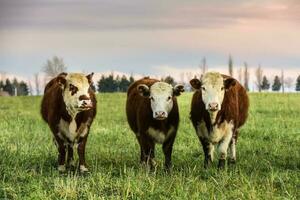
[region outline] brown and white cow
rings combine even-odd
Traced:
[[[88,171],[85,161],[85,148],[90,127],[96,114],[96,99],[94,93],[91,89],[92,79],[93,73],[86,76],[84,74],[76,73],[62,73],[54,78],[46,85],[41,106],[41,113],[43,118],[48,124],[53,134],[55,143],[57,144],[59,154],[58,159],[58,170],[63,173],[67,167],[74,167],[73,152],[73,147],[77,147],[79,159],[79,170],[83,173]],[[67,152],[67,165],[65,165],[66,154]]]
[[[177,85],[174,87],[167,83],[146,77],[133,83],[129,88],[127,94],[126,112],[129,125],[132,130],[135,134],[140,146],[141,153],[140,158],[141,162],[148,164],[153,168],[154,162],[154,157],[155,143],[159,143],[163,145],[163,150],[165,157],[165,167],[168,169],[171,165],[171,157],[173,145],[177,131],[179,122],[179,114],[176,96],[179,96],[184,90],[182,85]]]
[[[235,164],[236,158],[236,144],[238,136],[238,130],[246,121],[248,113],[249,101],[247,93],[243,86],[238,81],[231,77],[215,72],[207,72],[200,80],[196,79],[192,79],[190,82],[191,86],[196,90],[192,99],[190,117],[197,134],[202,145],[205,156],[204,165],[205,168],[209,166],[213,161],[214,145],[218,145],[218,150],[220,155],[218,167],[222,169],[225,165],[225,161],[227,156],[228,146],[230,151],[230,162]]]

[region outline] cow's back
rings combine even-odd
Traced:
[[[144,84],[148,86],[149,88],[156,82],[158,82],[158,80],[146,77],[144,78],[139,80],[130,85],[127,91],[126,111],[127,117],[128,122],[131,129],[136,133],[138,132],[138,119],[137,121],[139,110],[143,110],[143,112],[151,112],[150,107],[150,103],[149,99],[142,97],[139,93],[137,89],[138,84]]]

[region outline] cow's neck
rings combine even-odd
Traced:
[[[215,124],[217,118],[217,114],[219,113],[216,112],[210,112],[209,114],[211,121],[212,124]]]

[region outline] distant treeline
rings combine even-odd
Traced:
[[[124,75],[121,77],[118,75],[115,77],[113,73],[107,76],[102,75],[100,80],[97,83],[97,91],[100,92],[126,92],[128,88],[135,80],[132,75],[128,78]],[[170,76],[168,76],[160,80],[168,83],[174,86],[176,83],[174,80],[174,78]]]
[[[25,81],[18,82],[16,78],[11,82],[8,78],[5,82],[1,81],[0,82],[0,91],[3,91],[8,93],[9,95],[14,96],[27,96],[29,93],[29,89],[27,83],[23,82]]]
[[[100,79],[97,83],[97,91],[100,92],[126,92],[129,85],[135,81],[133,77],[134,76],[131,76],[128,78],[124,75],[121,77],[117,75],[115,78],[113,73],[107,76],[102,75]]]
[[[110,75],[106,76],[102,75],[100,79],[96,83],[96,84],[92,86],[94,91],[105,93],[112,92],[126,92],[128,88],[135,80],[132,75],[128,77],[124,75],[119,77],[119,75],[115,76],[112,72]],[[0,96],[8,95],[13,96],[21,96],[32,95],[32,88],[30,84],[28,85],[26,82],[22,81],[19,82],[15,77],[11,82],[8,78],[4,81],[0,81],[0,92],[2,92]],[[266,76],[263,76],[261,83],[259,86],[262,91],[267,91],[271,89],[273,91],[280,91],[283,85],[279,76],[275,76],[272,86]],[[174,86],[176,83],[172,76],[168,76],[160,80],[170,84]],[[300,92],[300,74],[296,80],[296,85],[295,90]]]

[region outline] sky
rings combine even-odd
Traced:
[[[0,0],[0,71],[17,76],[30,79],[34,73],[40,72],[48,59],[56,55],[63,58],[69,72],[109,72],[113,71],[128,74],[159,76],[173,75],[178,79],[181,73],[199,73],[199,65],[205,56],[209,70],[227,72],[227,66],[229,54],[233,57],[235,72],[247,61],[253,75],[257,66],[261,65],[266,75],[273,77],[284,69],[287,76],[294,78],[300,74],[300,0],[163,0],[153,0],[149,1],[133,0],[128,1],[120,0],[87,0],[83,1],[75,0]]]

